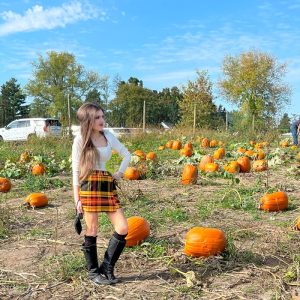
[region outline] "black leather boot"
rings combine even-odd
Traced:
[[[100,267],[99,270],[100,274],[104,274],[105,276],[111,284],[114,284],[120,281],[117,279],[114,275],[114,269],[115,265],[121,254],[125,246],[126,242],[125,238],[127,234],[125,235],[120,235],[115,232],[111,239],[110,239],[108,247],[105,253],[103,262]]]
[[[86,243],[82,243],[82,250],[84,254],[86,260],[88,271],[88,275],[89,277],[94,283],[99,284],[104,284],[106,285],[111,284],[109,280],[102,274],[100,274],[98,264],[97,250],[96,243],[91,245],[86,245]]]

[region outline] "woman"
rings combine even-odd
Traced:
[[[291,131],[293,139],[293,143],[294,145],[298,145],[298,138],[300,131],[300,119],[296,120],[291,124]]]
[[[80,133],[74,139],[72,150],[72,159],[73,181],[74,195],[75,205],[78,213],[83,213],[86,225],[86,232],[84,242],[82,246],[89,272],[89,277],[95,284],[113,284],[119,281],[114,277],[114,267],[126,244],[125,238],[128,232],[128,225],[122,209],[119,202],[116,190],[115,181],[121,179],[130,161],[130,153],[118,139],[112,134],[104,129],[104,113],[102,108],[96,104],[90,103],[85,103],[77,110],[77,117],[80,123]],[[110,240],[102,263],[99,268],[96,243],[98,227],[98,216],[99,212],[106,212],[114,227],[115,232]],[[123,158],[118,171],[112,175],[106,171],[105,164],[111,157],[112,153],[112,149],[116,150]]]

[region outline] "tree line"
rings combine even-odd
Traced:
[[[76,122],[76,111],[83,102],[98,102],[106,112],[106,119],[110,126],[119,127],[141,127],[143,120],[143,106],[145,100],[146,106],[146,120],[147,126],[156,126],[162,122],[188,127],[193,125],[195,120],[196,128],[224,128],[226,117],[226,111],[224,107],[215,105],[214,86],[206,70],[196,70],[196,80],[190,80],[180,88],[175,86],[164,88],[160,91],[152,90],[145,87],[142,80],[131,76],[126,82],[117,76],[110,82],[109,77],[95,72],[86,70],[83,65],[77,63],[75,56],[71,53],[50,51],[44,58],[41,54],[33,65],[32,77],[22,89],[16,79],[12,78],[1,86],[0,99],[0,127],[6,125],[14,119],[24,117],[58,117],[64,126],[68,126],[69,118],[72,123]],[[263,130],[276,127],[276,118],[284,106],[289,103],[291,90],[283,81],[286,70],[286,65],[278,62],[275,58],[268,54],[257,51],[248,51],[235,56],[226,56],[223,61],[222,68],[222,77],[217,83],[220,98],[237,106],[236,110],[230,113],[233,129],[251,128],[255,130]],[[280,126],[286,126],[290,121],[286,113],[280,122]],[[26,101],[28,96],[31,100],[30,105]]]

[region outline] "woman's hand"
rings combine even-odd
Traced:
[[[115,180],[119,180],[123,177],[123,173],[122,173],[118,171],[112,175],[113,179]]]
[[[79,199],[76,203],[76,208],[77,214],[83,214],[82,204],[80,200]]]

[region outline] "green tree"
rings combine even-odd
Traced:
[[[109,109],[110,113],[108,118],[111,126],[136,127],[141,127],[143,120],[143,109],[144,101],[146,101],[146,124],[156,124],[157,120],[155,112],[158,106],[157,98],[157,94],[149,89],[144,88],[142,82],[136,78],[131,77],[127,82],[121,81],[120,80],[117,88],[115,97],[109,104]]]
[[[281,119],[279,123],[278,128],[281,131],[279,132],[286,133],[290,131],[291,122],[291,119],[289,117],[287,113],[284,113],[284,114]]]
[[[97,103],[102,107],[104,108],[104,101],[102,99],[100,91],[97,90],[97,89],[94,89],[90,90],[87,94],[86,99],[85,97],[85,102],[88,102]]]
[[[181,118],[180,125],[185,126],[193,126],[194,118],[194,108],[196,104],[196,127],[198,128],[205,127],[210,128],[214,127],[214,122],[212,117],[216,112],[216,106],[213,102],[212,88],[212,84],[206,71],[197,71],[198,78],[194,81],[188,81],[187,87],[183,87],[183,100],[179,103],[180,108]]]
[[[25,104],[26,96],[23,92],[20,86],[15,78],[11,78],[11,79],[1,86],[0,103],[0,125],[1,127],[8,124],[8,123],[17,118],[27,117],[29,110],[29,106]]]
[[[70,109],[71,119],[75,119],[75,115],[78,108],[84,101],[90,91],[95,89],[100,91],[106,88],[108,79],[106,76],[100,77],[97,73],[90,71],[86,71],[83,65],[77,63],[74,55],[66,52],[60,52],[50,51],[45,58],[40,55],[37,62],[33,62],[33,79],[30,79],[26,87],[28,94],[34,97],[31,109],[31,116],[52,116],[59,117],[63,125],[68,125],[68,108],[70,103]]]
[[[235,57],[230,56],[226,56],[222,66],[224,78],[219,81],[220,92],[225,98],[229,102],[236,104],[239,110],[245,117],[247,126],[252,123],[252,129],[256,128],[260,129],[265,127],[274,125],[275,115],[280,111],[284,104],[288,104],[289,100],[290,90],[288,86],[281,81],[286,71],[286,65],[278,63],[275,58],[265,53],[254,51],[250,51],[241,54]]]
[[[171,124],[175,124],[179,122],[180,120],[180,109],[179,105],[183,98],[183,96],[180,90],[176,87],[172,87],[171,89],[169,88],[165,88],[160,92],[158,94],[158,106],[156,111],[156,115],[157,123],[164,121]]]

